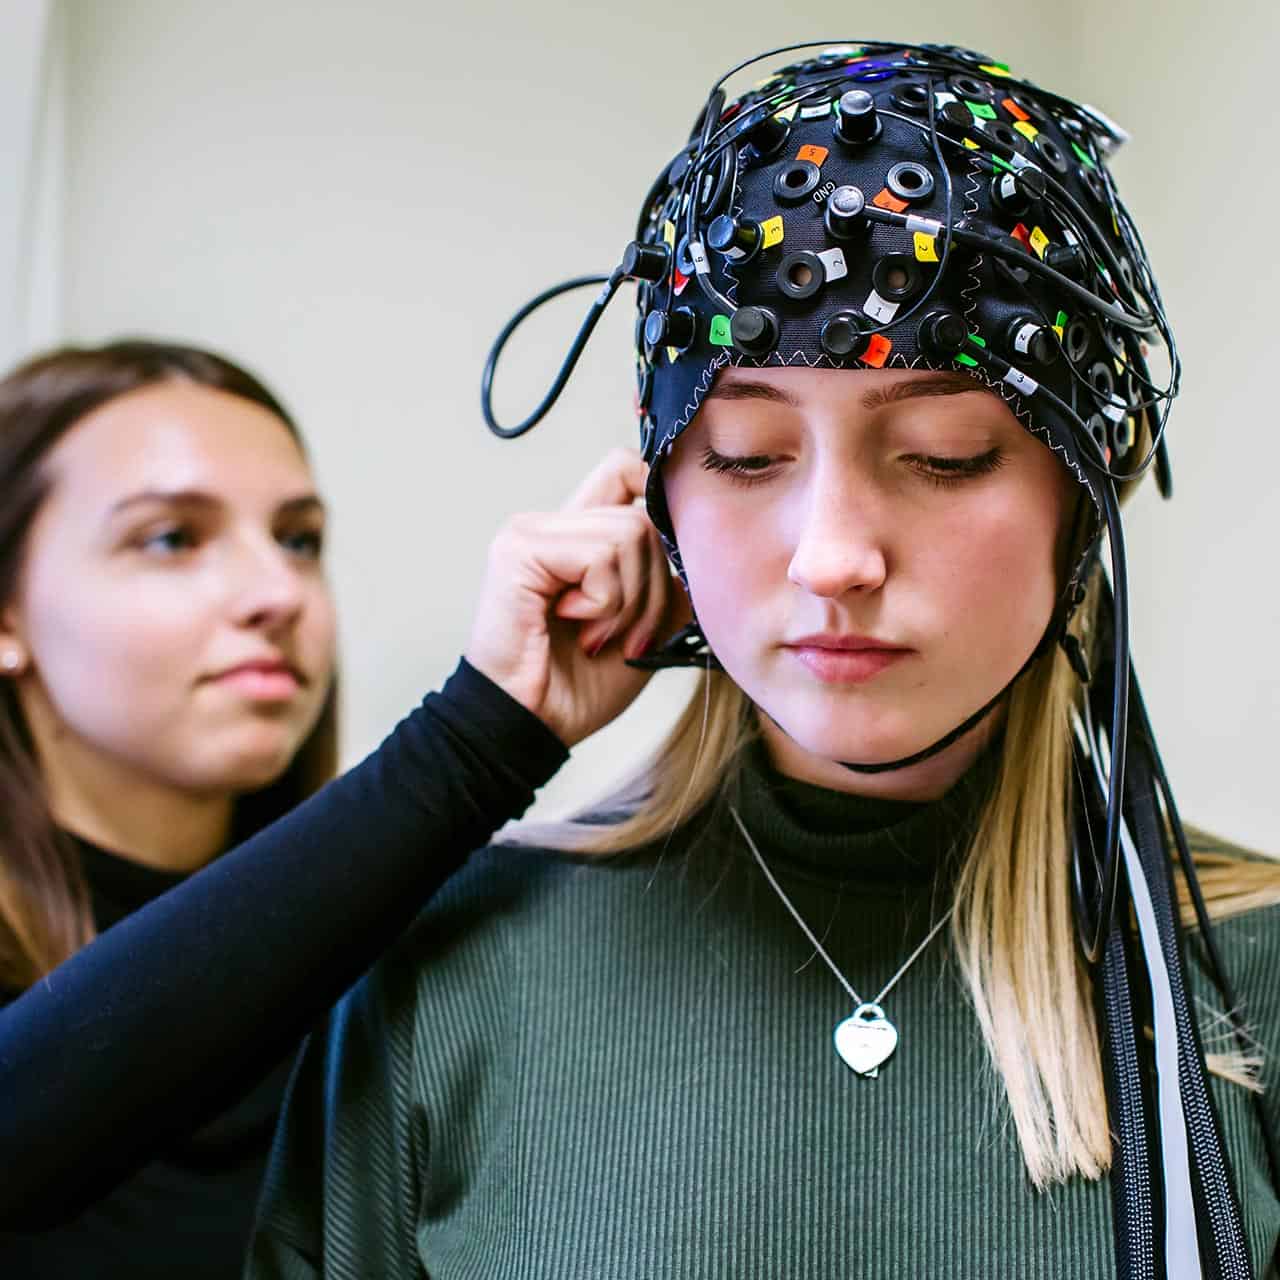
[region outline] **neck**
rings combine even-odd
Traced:
[[[143,774],[63,735],[54,751],[38,751],[47,802],[54,821],[62,828],[100,847],[161,871],[188,872],[198,869],[226,848],[231,829],[235,795],[226,792],[204,793],[183,790]]]
[[[874,798],[912,802],[926,802],[941,798],[967,772],[984,749],[999,732],[1004,722],[1006,707],[1002,704],[971,730],[938,754],[909,767],[876,774],[863,774],[847,769],[839,762],[806,750],[766,715],[756,710],[757,721],[773,768],[782,775],[837,791]]]

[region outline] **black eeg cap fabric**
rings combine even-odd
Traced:
[[[834,50],[782,68],[721,110],[703,149],[701,120],[640,214],[640,241],[671,249],[671,270],[638,290],[637,354],[643,454],[652,463],[648,509],[680,567],[662,492],[660,465],[722,367],[918,368],[966,372],[1000,393],[1026,427],[1047,443],[1086,486],[1084,456],[1114,467],[1134,462],[1148,378],[1145,341],[1157,303],[1146,260],[1106,170],[1105,157],[1124,136],[1096,113],[1013,78],[987,56],[951,47],[877,44]],[[777,340],[763,353],[733,336],[733,308],[766,308],[776,323]],[[683,349],[645,346],[644,325],[650,313],[679,310],[693,337]],[[845,191],[828,217],[832,191],[856,187],[868,207],[896,212],[896,225],[840,216],[860,202]],[[1149,322],[1129,325],[1099,315],[1060,281],[1065,275],[1107,305]],[[865,99],[848,98],[848,123],[841,123],[840,99],[852,89],[870,94],[877,111],[870,142],[845,142],[839,132],[868,133]],[[1055,394],[1070,414],[1018,389],[1019,370]],[[964,351],[996,356],[996,362],[948,354],[957,332],[956,316],[969,331]],[[883,330],[847,354],[850,322]],[[699,287],[696,260],[728,308]],[[922,325],[928,318],[943,347],[922,346]],[[930,134],[929,93],[939,149],[947,170],[944,176]],[[955,230],[939,277],[948,219]],[[1042,262],[1061,274],[1055,279],[1035,270]],[[1013,367],[1015,376],[1005,381],[999,360]],[[895,287],[906,284],[907,297],[894,303]],[[935,286],[922,308],[916,305],[930,282]],[[826,350],[822,331],[833,321]]]

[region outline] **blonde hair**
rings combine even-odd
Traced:
[[[1078,1174],[1098,1179],[1110,1166],[1111,1146],[1089,972],[1079,956],[1069,887],[1071,716],[1081,690],[1077,678],[1055,648],[1037,660],[1012,690],[998,770],[954,887],[953,948],[994,1068],[1001,1079],[1031,1182],[1040,1189]],[[591,811],[623,815],[611,824],[576,819],[514,828],[507,839],[584,853],[611,854],[661,842],[718,795],[735,774],[743,748],[758,732],[750,701],[726,674],[708,671],[666,740],[638,772]],[[1210,913],[1217,918],[1280,901],[1280,862],[1247,861],[1221,848],[1194,851]],[[1256,1090],[1258,1060],[1235,1053],[1208,1055],[1209,1070]],[[1184,924],[1196,920],[1181,879],[1178,893]],[[1073,628],[1085,628],[1094,609],[1087,599]]]

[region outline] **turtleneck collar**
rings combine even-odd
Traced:
[[[786,777],[774,770],[763,742],[756,740],[744,751],[737,783],[728,794],[769,864],[825,879],[862,882],[890,887],[932,882],[954,865],[954,855],[962,852],[996,776],[1000,753],[999,739],[983,752],[970,769],[942,798],[926,803],[899,801],[855,795]]]
[[[79,856],[90,899],[96,927],[101,932],[145,905],[154,898],[185,880],[190,873],[161,870],[136,861],[123,854],[107,850],[71,832],[67,832]]]

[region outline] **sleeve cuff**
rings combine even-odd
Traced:
[[[468,729],[484,739],[489,748],[533,790],[550,779],[568,759],[569,751],[559,738],[545,723],[472,665],[463,656],[437,696],[454,712],[453,720],[467,724]]]

